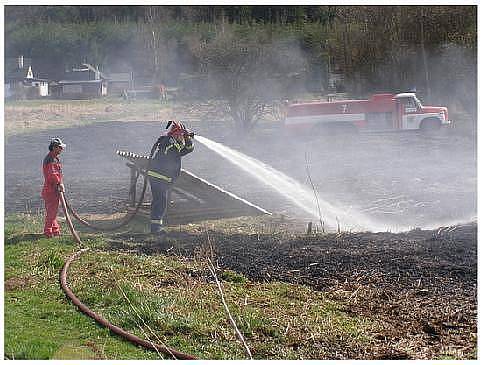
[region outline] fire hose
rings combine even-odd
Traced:
[[[193,360],[197,358],[192,355],[183,353],[171,348],[153,343],[140,338],[119,327],[114,325],[101,316],[90,309],[77,298],[68,285],[67,280],[67,275],[70,264],[82,254],[90,250],[90,248],[84,248],[84,244],[77,233],[74,228],[68,211],[64,193],[60,191],[60,198],[68,226],[77,244],[82,248],[69,257],[65,263],[60,273],[60,280],[62,289],[73,304],[77,306],[81,312],[93,319],[102,326],[106,327],[116,334],[137,345],[150,349],[155,350],[174,357],[176,359]]]
[[[126,225],[135,217],[143,203],[144,199],[145,192],[147,187],[147,178],[145,174],[143,174],[144,180],[143,186],[140,198],[133,213],[127,214],[123,221],[117,225],[109,227],[105,227],[97,226],[93,224],[88,222],[80,217],[76,211],[72,208],[65,198],[65,204],[67,208],[71,213],[80,223],[89,228],[94,230],[105,231],[113,231],[118,229]],[[150,153],[148,160],[148,165],[147,169],[149,169],[150,162],[157,148],[158,142],[156,141],[152,147]],[[192,138],[194,137],[194,133],[186,128],[182,125],[186,135]]]
[[[64,199],[65,205],[67,209],[80,223],[89,228],[94,230],[105,231],[113,231],[118,229],[126,225],[135,217],[143,203],[144,199],[145,192],[147,187],[147,178],[145,174],[143,174],[144,180],[143,186],[140,198],[136,205],[135,209],[132,213],[128,213],[120,223],[114,226],[108,227],[104,227],[98,226],[88,222],[79,216],[77,212],[73,209],[65,198]],[[148,161],[150,162],[157,148],[157,141],[152,147],[150,153]]]
[[[148,349],[155,350],[164,354],[172,356],[174,359],[193,360],[198,359],[192,355],[180,352],[174,349],[147,341],[119,327],[114,325],[104,318],[90,309],[77,298],[68,285],[67,280],[67,274],[71,263],[82,254],[90,250],[90,248],[85,248],[84,245],[74,227],[69,212],[69,207],[65,198],[64,192],[60,192],[60,199],[69,229],[76,243],[82,248],[70,256],[65,263],[60,273],[60,281],[62,289],[66,295],[80,311],[96,321],[99,324],[107,328],[116,334],[136,345],[138,345]],[[143,190],[141,199],[136,208],[136,211],[124,222],[121,225],[127,224],[137,212],[142,203],[147,183],[147,179],[145,176]],[[151,150],[151,159],[155,149],[156,143]],[[118,225],[115,229],[120,228]]]
[[[65,204],[68,210],[80,223],[89,228],[94,230],[105,231],[113,231],[118,229],[126,225],[135,217],[143,203],[144,199],[145,192],[147,187],[147,179],[144,175],[144,182],[140,198],[136,206],[135,210],[131,213],[127,214],[123,221],[117,225],[109,227],[104,227],[98,226],[88,222],[78,215],[78,214],[70,205],[66,199]]]

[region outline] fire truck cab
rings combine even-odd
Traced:
[[[446,107],[423,106],[414,92],[395,94],[375,94],[366,100],[345,100],[329,102],[320,101],[295,103],[288,105],[285,121],[285,128],[290,129],[304,130],[310,133],[325,131],[331,129],[338,129],[354,131],[382,131],[405,130],[437,130],[441,127],[452,124],[448,118],[448,111]]]

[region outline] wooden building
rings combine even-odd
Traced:
[[[52,95],[57,98],[70,99],[84,99],[97,98],[107,96],[108,92],[108,81],[106,76],[95,67],[88,64],[82,64],[82,66],[77,68],[73,68],[64,74],[64,79],[58,81],[52,84]]]
[[[107,80],[61,80],[57,82],[52,84],[52,95],[57,98],[74,99],[85,99],[102,97],[107,95]]]

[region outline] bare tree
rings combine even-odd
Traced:
[[[209,78],[214,82],[220,95],[226,99],[229,113],[233,120],[236,128],[240,131],[247,133],[253,129],[261,118],[267,113],[273,103],[284,95],[284,91],[289,84],[286,80],[289,74],[305,71],[305,59],[288,44],[274,43],[260,40],[259,35],[251,35],[250,39],[235,37],[226,29],[209,43],[205,42],[195,51],[208,73]]]

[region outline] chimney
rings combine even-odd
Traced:
[[[23,69],[24,67],[24,57],[25,56],[21,55],[17,58],[17,65],[19,69]]]

